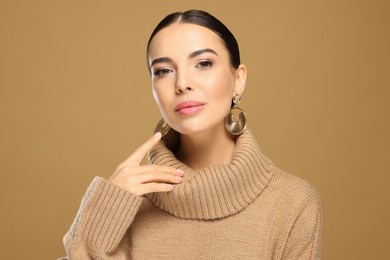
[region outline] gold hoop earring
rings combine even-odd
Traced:
[[[245,130],[247,125],[245,112],[240,108],[236,106],[240,103],[241,99],[240,95],[236,94],[234,98],[233,99],[233,105],[229,113],[225,119],[225,125],[227,130],[233,135],[241,135]],[[238,115],[238,120],[235,120],[237,113]]]
[[[171,128],[170,127],[166,122],[163,117],[158,123],[155,128],[154,131],[154,133],[160,132],[162,136],[164,136],[168,133]]]

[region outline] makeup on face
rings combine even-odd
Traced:
[[[202,110],[206,104],[202,102],[194,101],[190,100],[192,101],[188,101],[182,102],[178,105],[175,107],[175,111],[182,115],[192,115]]]
[[[229,54],[222,42],[215,33],[201,26],[190,24],[173,24],[160,31],[155,37],[151,43],[149,51],[149,63],[152,76],[152,89],[155,100],[163,116],[171,127],[182,134],[191,134],[224,125],[224,119],[229,112],[236,82],[236,78],[231,68]]]

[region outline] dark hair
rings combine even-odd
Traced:
[[[157,26],[152,33],[149,39],[147,46],[147,52],[148,54],[150,42],[156,34],[161,30],[170,25],[174,23],[189,23],[198,25],[209,29],[217,34],[221,38],[229,53],[230,58],[230,62],[233,68],[237,69],[240,64],[240,57],[238,44],[234,36],[226,26],[220,21],[216,18],[210,14],[204,11],[200,10],[190,10],[183,12],[177,12],[167,15]]]

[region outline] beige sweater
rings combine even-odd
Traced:
[[[300,259],[320,259],[321,211],[319,197],[315,189],[306,182],[280,170],[261,152],[252,134],[248,130],[238,138],[233,158],[230,164],[210,166],[199,171],[194,171],[176,159],[172,152],[178,144],[174,133],[164,138],[166,145],[161,141],[150,153],[150,162],[154,164],[167,165],[185,170],[184,181],[169,192],[148,194],[142,197],[133,195],[99,177],[93,180],[83,199],[78,213],[70,229],[63,239],[67,255],[66,259],[143,259],[150,260],[219,259],[223,260]]]

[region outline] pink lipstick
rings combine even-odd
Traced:
[[[176,106],[175,111],[176,111],[183,115],[192,115],[204,108],[205,103],[203,103],[195,101],[185,101]]]

